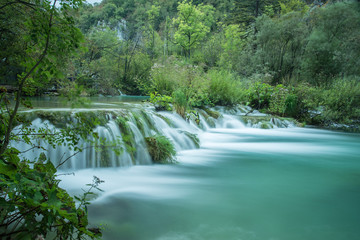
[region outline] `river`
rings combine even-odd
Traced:
[[[200,149],[180,151],[177,156],[178,164],[172,165],[155,165],[135,166],[124,168],[101,168],[76,170],[74,176],[62,176],[62,186],[72,193],[79,193],[86,184],[91,182],[93,174],[105,181],[100,187],[105,191],[89,206],[89,216],[91,224],[100,224],[103,229],[104,239],[109,240],[305,240],[358,240],[360,235],[360,135],[307,128],[261,129],[239,127],[237,128],[213,128],[200,134],[201,145]]]

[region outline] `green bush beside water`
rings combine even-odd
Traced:
[[[328,126],[335,123],[352,124],[357,124],[356,120],[359,119],[359,105],[360,88],[359,79],[355,77],[339,78],[331,82],[333,83],[320,86],[315,86],[305,81],[298,82],[290,80],[288,85],[282,84],[270,84],[267,75],[257,75],[255,78],[251,77],[242,79],[227,70],[219,69],[214,68],[208,71],[196,66],[177,60],[173,60],[162,66],[161,85],[154,82],[153,86],[159,86],[158,90],[155,88],[148,89],[156,92],[151,93],[151,102],[153,102],[157,110],[174,110],[185,119],[189,118],[194,108],[198,108],[207,109],[215,105],[230,106],[234,106],[238,104],[244,104],[263,112],[284,117],[291,117],[296,119],[300,122],[305,122],[309,124]],[[163,73],[176,69],[178,74],[175,79],[171,73],[165,74]],[[173,86],[173,88],[162,88],[165,86]],[[164,96],[158,93],[166,93]],[[158,76],[156,81],[160,81]]]
[[[154,163],[159,163],[163,164],[172,163],[176,163],[175,157],[176,153],[174,146],[170,140],[164,136],[160,135],[153,135],[155,136],[145,138],[147,145],[149,153]]]

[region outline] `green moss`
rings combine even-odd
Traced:
[[[144,134],[145,136],[145,127],[143,123],[143,119],[139,113],[133,113],[133,116],[135,120],[137,128],[139,129],[143,136]]]
[[[207,114],[208,115],[211,117],[215,118],[213,119],[217,119],[222,115],[217,111],[215,111],[208,108],[204,108],[204,110]]]
[[[260,128],[263,129],[272,129],[273,127],[270,123],[266,122],[268,123],[261,123]]]
[[[149,127],[153,130],[155,130],[154,126],[154,122],[152,118],[148,115],[146,111],[141,111],[141,113],[145,122],[146,122]]]
[[[75,113],[74,117],[79,120],[84,124],[93,128],[97,127],[98,126],[104,126],[108,123],[108,119],[107,117],[110,113],[111,112],[103,111],[88,111],[84,112],[79,112]]]
[[[170,127],[174,127],[174,125],[172,121],[168,118],[160,114],[156,114],[156,116],[157,116],[166,122]]]
[[[210,127],[215,127],[216,125],[215,120],[216,119],[212,117],[203,109],[197,109],[197,110],[204,118],[206,122]],[[219,118],[221,116],[220,114]]]
[[[273,117],[269,115],[270,116],[243,116],[241,117],[244,122],[246,123],[250,122],[252,124],[257,124],[261,122],[270,122],[270,121]]]
[[[127,119],[122,116],[118,116],[115,120],[115,121],[118,125],[120,129],[122,137],[122,139],[125,145],[125,148],[130,155],[132,159],[133,163],[135,161],[135,157],[134,154],[136,150],[135,140],[132,132],[131,131],[127,121]]]
[[[85,124],[91,128],[94,128],[98,126],[105,126],[108,122],[108,115],[110,114],[114,115],[116,113],[105,111],[90,111],[78,112],[74,114],[70,111],[45,111],[39,110],[41,111],[25,112],[20,113],[21,118],[25,121],[32,121],[38,118],[49,121],[53,125],[58,128],[65,128],[67,124],[72,124],[76,121]]]
[[[67,126],[65,125],[72,122],[72,113],[68,111],[37,111],[36,110],[35,115],[43,120],[47,120],[56,127],[61,128],[63,128]]]
[[[252,125],[260,123],[264,124],[270,122],[273,118],[274,120],[274,116],[270,115],[266,116],[243,116],[241,117],[243,121],[243,122],[248,123],[250,122]],[[295,120],[296,119],[291,118],[279,117],[275,117],[281,121],[286,121],[293,122],[296,126],[300,127],[304,127],[305,125],[304,123],[300,123]]]
[[[108,152],[106,147],[104,146],[102,146],[99,155],[100,153],[100,166],[103,167],[111,167],[110,160],[109,152]]]
[[[197,135],[198,134],[194,134],[186,131],[180,131],[183,133],[188,137],[190,138],[197,148],[200,148],[200,141]]]
[[[145,138],[149,153],[154,163],[167,164],[172,163],[176,163],[175,157],[176,153],[174,146],[170,140],[164,136],[159,135],[155,135],[155,136]]]

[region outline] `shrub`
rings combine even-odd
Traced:
[[[255,84],[248,89],[248,93],[247,98],[248,96],[248,105],[255,108],[259,109],[268,108],[270,104],[272,92],[273,92],[273,87],[270,85],[266,83],[256,82]]]
[[[240,102],[242,92],[239,81],[237,81],[233,74],[227,71],[220,70],[212,70],[208,72],[207,77],[209,82],[208,93],[209,99],[214,105],[230,106],[234,105]]]
[[[176,162],[174,158],[176,154],[176,152],[174,146],[170,140],[167,137],[159,135],[155,135],[155,136],[145,138],[147,145],[149,153],[153,161],[153,162],[158,163],[164,164],[169,163],[174,163]]]
[[[286,88],[281,84],[280,84],[275,87],[272,88],[271,99],[270,98],[269,111],[272,113],[277,115],[284,116],[287,109],[287,101],[289,94],[289,90]]]
[[[302,83],[294,87],[286,87],[281,84],[274,86],[264,83],[256,82],[248,91],[248,104],[252,107],[259,109],[265,109],[267,112],[281,116],[293,117],[297,119],[311,123],[316,123],[319,116],[317,113],[318,108],[322,101],[322,92],[306,83]]]
[[[173,94],[173,101],[174,107],[176,111],[181,117],[185,119],[186,118],[186,114],[188,107],[189,103],[189,99],[186,95],[184,90],[182,89],[177,89]]]
[[[151,75],[150,85],[147,90],[151,92],[155,91],[163,95],[171,95],[173,92],[179,85],[177,77],[180,76],[175,77],[175,73],[178,72],[176,68],[170,64],[165,65],[155,64],[152,68],[150,77]]]
[[[360,82],[356,79],[338,79],[333,83],[331,87],[323,91],[324,107],[323,117],[324,115],[324,121],[328,121],[342,123],[348,123],[352,120],[360,119]]]
[[[1,213],[0,218],[0,239],[35,239],[46,238],[48,233],[53,233],[56,239],[73,239],[75,235],[77,239],[82,239],[86,236],[92,239],[98,239],[101,235],[100,229],[88,227],[87,213],[88,197],[94,194],[90,190],[95,189],[101,190],[97,187],[102,181],[94,176],[94,183],[89,185],[90,189],[84,193],[82,197],[75,197],[79,202],[75,205],[75,200],[63,189],[59,187],[60,180],[57,178],[56,169],[52,163],[42,153],[36,161],[27,161],[21,160],[18,156],[19,151],[13,148],[9,148],[1,157],[0,168],[0,189],[2,190],[0,194]]]
[[[317,89],[309,84],[305,82],[295,85],[293,93],[296,96],[290,96],[288,101],[294,101],[296,97],[296,106],[289,102],[289,116],[294,117],[299,120],[308,122],[309,123],[313,123],[317,121],[318,114],[316,114],[318,108],[322,100],[321,91]]]
[[[171,111],[172,109],[171,105],[170,104],[172,103],[172,99],[170,96],[162,95],[161,95],[156,92],[150,94],[150,101],[153,105],[154,104],[156,112],[157,111]]]

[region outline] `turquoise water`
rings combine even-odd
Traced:
[[[92,176],[96,175],[106,182],[100,186],[104,191],[92,204],[89,208],[90,221],[94,224],[101,224],[104,228],[104,239],[143,240],[333,240],[356,240],[360,238],[360,135],[335,132],[313,129],[280,129],[266,130],[244,128],[240,129],[215,129],[201,135],[201,149],[180,152],[178,156],[179,165],[169,165],[136,166],[129,168],[91,169],[77,171],[74,176],[65,176],[63,184],[69,191],[76,192],[87,183],[91,182]]]
[[[149,97],[143,96],[134,96],[120,95],[122,96],[104,97],[84,97],[74,100],[70,101],[69,99],[62,97],[53,96],[41,97],[32,97],[28,98],[31,102],[33,108],[38,109],[38,108],[45,109],[71,108],[98,108],[102,109],[115,108],[133,107],[135,103],[140,103],[150,98]]]

